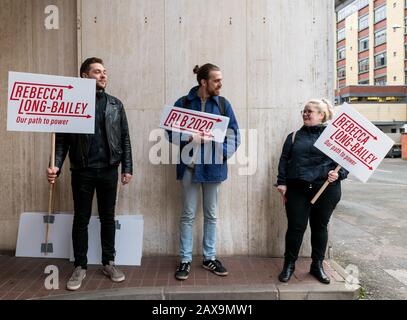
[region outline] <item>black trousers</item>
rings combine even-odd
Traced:
[[[87,269],[88,233],[88,226],[91,215],[93,197],[96,189],[97,202],[101,228],[102,264],[104,265],[109,264],[109,261],[114,261],[115,251],[115,206],[117,190],[118,174],[118,167],[110,167],[101,169],[93,169],[73,170],[71,182],[73,194],[74,206],[74,214],[72,234],[73,246],[75,262],[74,263],[75,267],[80,266]]]
[[[315,185],[301,181],[292,181],[287,183],[286,204],[286,211],[288,222],[288,227],[285,239],[285,253],[284,255],[286,260],[296,261],[302,243],[304,232],[306,231],[308,220],[311,228],[311,240],[312,252],[311,256],[313,260],[324,260],[328,238],[328,224],[331,216],[335,208],[341,197],[341,190],[340,181],[335,184],[330,184],[321,195],[313,206],[310,202],[321,186],[322,185]]]

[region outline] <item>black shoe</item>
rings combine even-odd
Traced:
[[[179,280],[185,280],[188,278],[190,270],[191,264],[190,262],[181,262],[177,269],[175,273],[175,278]]]
[[[323,261],[321,260],[316,260],[312,262],[310,269],[310,274],[312,275],[322,283],[327,284],[331,283],[330,282],[330,279],[326,274],[323,268]]]
[[[204,268],[211,271],[215,274],[220,276],[224,276],[228,275],[228,272],[225,267],[223,267],[220,261],[216,259],[214,260],[204,260],[202,266]]]
[[[278,278],[280,282],[288,282],[294,272],[295,268],[295,262],[293,261],[285,261],[284,264],[283,269]]]

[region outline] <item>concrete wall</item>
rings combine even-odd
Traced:
[[[104,59],[110,76],[109,92],[124,101],[131,130],[131,137],[134,153],[135,176],[130,186],[121,189],[117,210],[117,214],[132,213],[143,214],[145,223],[144,255],[178,253],[178,227],[181,208],[180,188],[175,179],[175,165],[153,165],[149,160],[149,152],[156,142],[149,140],[150,131],[157,128],[160,111],[164,103],[172,104],[180,96],[185,94],[196,83],[192,71],[193,65],[211,62],[221,66],[224,76],[224,88],[222,94],[232,102],[241,129],[257,129],[256,143],[243,144],[236,158],[248,156],[248,148],[257,146],[256,171],[253,175],[240,175],[244,167],[240,162],[230,165],[229,180],[221,186],[218,231],[218,254],[223,255],[265,255],[279,256],[283,253],[286,221],[282,203],[274,187],[282,144],[287,134],[301,125],[300,110],[310,97],[333,96],[333,1],[319,0],[272,1],[262,0],[208,0],[204,2],[187,0],[116,0],[56,1],[62,18],[59,30],[45,31],[43,25],[45,1],[21,1],[2,0],[1,30],[6,30],[6,39],[0,42],[1,89],[6,87],[8,70],[71,75],[76,75],[78,60],[96,54]],[[0,143],[4,152],[0,155],[2,183],[0,187],[3,195],[0,201],[0,249],[15,249],[19,214],[25,211],[44,211],[47,207],[48,186],[44,177],[49,151],[49,136],[45,134],[19,134],[6,132],[3,120]],[[58,187],[57,208],[61,211],[73,211],[67,169]],[[195,230],[195,254],[201,254],[202,210],[197,215]],[[6,92],[2,90],[2,119],[6,117]],[[301,254],[309,255],[308,233]],[[12,42],[18,55],[7,51]],[[17,44],[10,39],[18,32]],[[78,30],[76,30],[76,14],[78,14]],[[247,130],[242,137],[247,141]]]
[[[72,1],[58,0],[52,2],[59,8],[59,30],[45,30],[44,21],[47,15],[43,13],[45,8],[51,2],[46,0],[1,0],[0,19],[0,116],[1,120],[0,125],[0,175],[1,179],[0,188],[0,250],[15,250],[20,212],[31,211],[46,211],[48,207],[48,187],[44,176],[50,153],[50,135],[41,133],[19,133],[6,131],[8,71],[14,71],[71,76],[77,76],[76,3]],[[70,190],[67,177],[63,177],[62,183],[58,185],[56,202],[65,208],[71,207]]]

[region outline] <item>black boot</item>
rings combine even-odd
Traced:
[[[329,284],[330,283],[330,279],[326,274],[323,268],[323,260],[314,260],[311,265],[310,272],[311,276],[312,275],[322,283],[327,284]]]
[[[288,282],[290,278],[294,272],[295,268],[295,261],[285,261],[284,264],[283,269],[279,276],[279,280],[282,282]]]

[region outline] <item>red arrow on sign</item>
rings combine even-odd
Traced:
[[[63,88],[72,89],[75,88],[71,85],[66,86],[60,85],[43,84],[36,83],[20,82],[15,82],[15,84],[22,84],[26,85],[41,86],[56,87]]]
[[[53,116],[70,117],[86,118],[90,118],[93,116],[89,115],[81,115],[65,114],[53,114],[37,113],[25,113],[28,115],[32,115],[49,116]]]
[[[333,140],[334,142],[343,148],[347,151],[353,156],[357,159],[371,171],[373,170],[373,167],[368,165],[367,163],[366,163],[357,156],[354,154],[343,145],[337,141],[335,140]]]
[[[374,135],[371,133],[366,129],[350,116],[348,114],[344,113],[343,115],[347,117],[352,121],[357,124],[357,125],[368,133],[374,140],[378,140],[378,138]]]
[[[71,85],[65,86],[59,85],[41,84],[37,83],[19,82],[15,82],[13,86],[12,92],[10,98],[10,100],[16,101],[20,100],[15,98],[14,99],[14,94],[16,85],[18,84],[36,86],[40,86],[53,87],[69,89],[69,90],[75,88]]]

